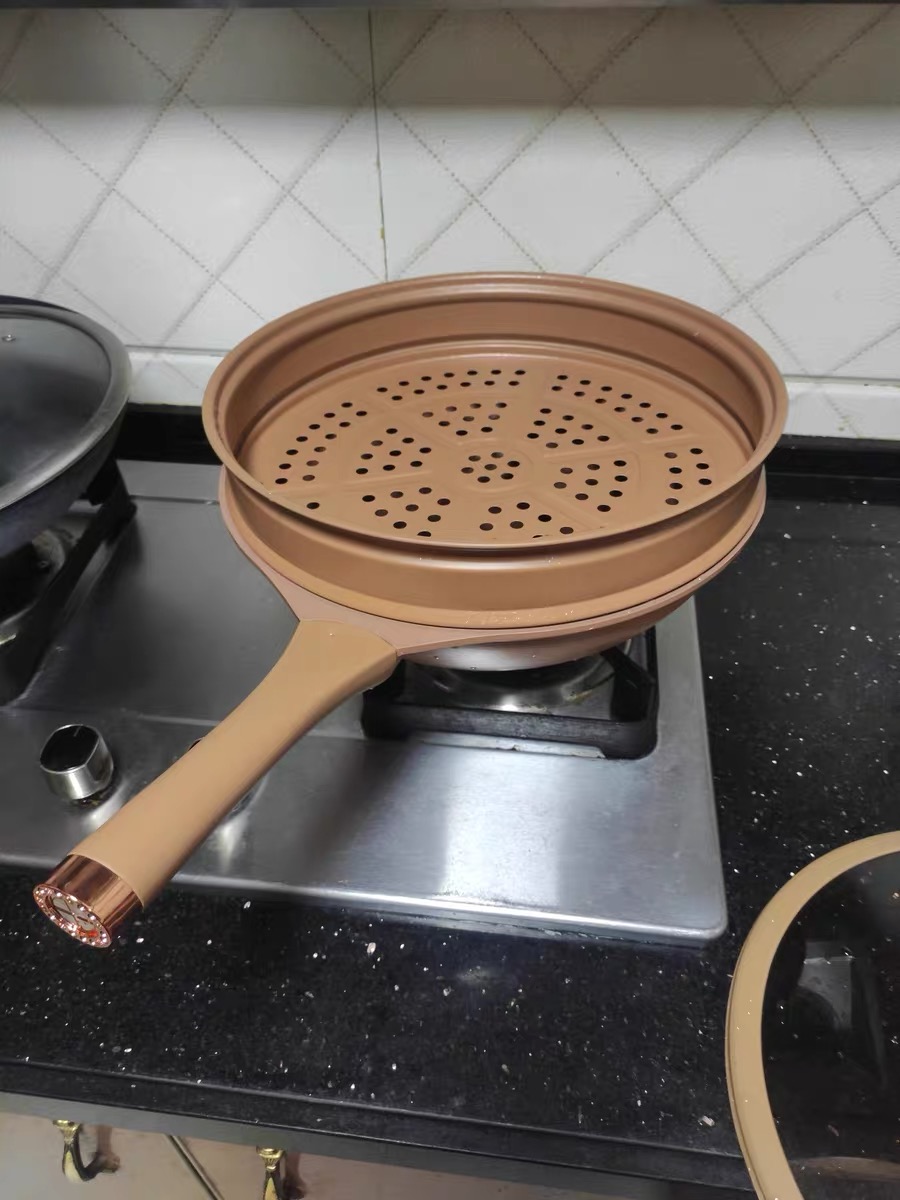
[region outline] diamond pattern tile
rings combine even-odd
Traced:
[[[349,14],[339,9],[316,8],[300,10],[296,13],[315,37],[360,80],[365,82],[367,89],[371,82],[371,39],[368,19],[360,19],[360,14]]]
[[[654,10],[638,7],[634,8],[585,10],[578,14],[578,20],[561,19],[558,10],[524,9],[510,13],[514,22],[576,92],[585,87],[607,60],[630,44],[654,17]]]
[[[900,246],[900,181],[896,186],[892,186],[877,199],[870,207],[871,214],[886,237],[897,251]]]
[[[900,378],[900,9],[889,5],[814,5],[485,11],[213,10],[44,10],[0,13],[0,286],[67,303],[102,321],[141,351],[138,397],[195,403],[215,356],[273,316],[315,298],[389,277],[462,269],[563,270],[616,278],[680,295],[722,313],[756,337],[792,377],[792,429],[895,436],[893,381]]]
[[[327,229],[299,204],[289,197],[281,203],[274,213],[221,276],[221,281],[267,320],[330,294],[376,282],[376,277],[348,248],[335,239]]]
[[[180,80],[189,69],[199,51],[208,45],[227,17],[216,9],[172,9],[167,12],[165,22],[160,21],[159,14],[151,9],[117,8],[109,11],[100,11],[98,15],[158,71],[171,81]]]
[[[778,331],[760,314],[759,309],[746,300],[740,298],[736,303],[724,309],[722,315],[754,338],[779,365],[780,369],[789,374],[806,375],[810,372],[800,362],[796,355]]]
[[[25,246],[15,240],[7,233],[0,229],[0,265],[2,265],[2,284],[4,292],[11,295],[30,296],[36,290],[47,268]]]
[[[650,220],[642,224],[638,230],[620,240],[612,250],[601,258],[589,274],[666,292],[719,313],[737,298],[739,292],[711,255],[669,208],[661,208]]]
[[[239,238],[254,228],[281,192],[277,180],[259,169],[250,157],[195,105],[176,101],[161,116],[137,155],[120,178],[116,189],[182,246],[189,247],[193,255],[206,267],[213,271],[220,265]]]
[[[82,308],[135,344],[224,349],[278,312],[330,292],[383,278],[384,265],[368,21],[365,13],[80,10],[0,16],[0,242],[2,274],[31,292]],[[172,371],[154,367],[157,389]],[[249,294],[238,293],[229,280],[239,280]]]
[[[5,103],[0,108],[0,226],[26,246],[33,248],[36,256],[49,263],[64,250],[70,238],[87,216],[103,193],[103,181],[43,128],[38,121],[17,105]],[[59,197],[65,197],[65,205],[59,202]]]
[[[208,287],[182,311],[172,325],[165,340],[167,346],[175,348],[227,351],[265,322],[265,318],[246,302],[218,280],[211,280]]]
[[[110,308],[96,302],[77,286],[69,283],[57,275],[41,292],[41,297],[49,302],[70,308],[102,324],[128,345],[140,345],[143,339],[134,329],[126,325],[122,319],[122,313],[110,311],[115,297],[111,297]]]
[[[679,294],[729,316],[764,344],[785,371],[814,376],[837,370],[893,329],[897,307],[897,231],[887,192],[900,178],[892,142],[900,126],[897,74],[888,67],[900,50],[896,11],[869,5],[844,7],[630,10],[557,13],[522,11],[461,19],[445,15],[427,26],[421,14],[373,14],[388,273],[400,275],[456,266],[528,266],[605,275]],[[551,91],[547,76],[525,74],[517,33],[524,34],[567,88],[554,119],[518,142],[504,162],[500,153],[511,119],[500,94],[460,74],[460,59],[483,61],[490,45],[519,78],[505,77],[506,96],[515,96],[517,120],[543,113]],[[858,177],[850,159],[852,134],[882,155]],[[469,162],[460,148],[467,121]],[[469,47],[476,25],[480,33],[477,53]]]
[[[320,152],[348,116],[367,97],[370,81],[359,77],[295,10],[275,10],[264,13],[241,9],[233,14],[186,85],[186,93],[244,148],[254,161],[283,183],[291,179],[298,167]],[[365,24],[365,13],[340,13],[351,34]]]
[[[700,236],[716,260],[727,263],[732,278],[743,290],[752,287],[798,253],[813,247],[823,234],[859,207],[853,192],[825,158],[812,134],[793,110],[780,109],[772,113],[678,196],[673,206]]]
[[[431,243],[404,274],[419,275],[460,271],[494,270],[501,271],[532,271],[541,269],[539,264],[493,217],[484,207],[473,204],[466,208],[458,219],[454,221],[445,234]]]
[[[30,27],[6,73],[4,92],[36,117],[44,128],[85,164],[106,179],[120,167],[154,121],[171,82],[93,10],[81,9],[41,15]]]
[[[373,25],[371,45],[375,84],[382,89],[389,83],[393,76],[439,23],[448,18],[446,12],[417,9],[386,9],[372,14]]]
[[[386,107],[379,112],[378,121],[382,197],[385,215],[385,240],[388,270],[391,277],[403,276],[411,263],[417,262],[416,274],[423,273],[419,258],[472,202],[470,193],[445,167],[437,155],[422,142],[405,120]]]
[[[900,261],[887,251],[886,242],[865,212],[827,239],[814,247],[788,270],[763,287],[753,298],[759,313],[786,339],[808,374],[823,375],[836,372],[862,348],[882,337],[897,321],[897,299],[900,295]]]
[[[843,370],[848,376],[872,380],[891,380],[897,378],[897,365],[900,360],[900,313],[896,325],[885,335],[845,362]]]
[[[868,199],[897,178],[900,161],[900,74],[897,67],[900,38],[900,10],[893,8],[868,34],[855,40],[845,53],[836,58],[798,93],[796,102],[837,167],[851,180],[862,197]]]
[[[664,191],[686,183],[698,171],[724,153],[744,133],[748,132],[779,94],[772,78],[721,8],[666,9],[610,65],[589,88],[584,98]]]
[[[522,152],[568,100],[569,88],[536,47],[506,13],[451,12],[432,27],[383,88],[383,99],[390,108],[400,109],[412,132],[435,152],[451,176],[468,188],[483,187],[503,164]],[[375,53],[378,59],[378,26],[376,22]]]
[[[481,196],[484,204],[539,264],[568,272],[583,273],[631,227],[656,206],[656,195],[650,184],[600,124],[581,106],[568,109],[545,129]]]
[[[176,245],[159,227],[137,212],[120,197],[114,193],[107,199],[67,260],[64,280],[79,289],[84,296],[110,311],[145,344],[160,344],[182,291],[197,291],[202,284],[205,274],[199,263]]]
[[[326,152],[318,155],[305,171],[301,180],[292,188],[292,194],[316,216],[370,272],[372,277],[366,282],[376,282],[384,276],[384,245],[380,222],[376,220],[377,200],[373,187],[377,169],[377,142],[374,113],[372,107],[360,107],[343,123],[329,144]],[[368,197],[369,203],[361,210],[360,197]]]
[[[4,84],[7,68],[12,62],[14,56],[22,39],[27,33],[29,27],[36,18],[34,13],[7,9],[0,12],[0,86]]]
[[[827,11],[815,4],[792,4],[780,7],[761,4],[735,7],[728,14],[745,35],[781,87],[788,91],[797,89],[826,63],[841,53],[849,43],[885,17],[889,8],[882,4],[840,4]]]

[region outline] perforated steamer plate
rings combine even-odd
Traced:
[[[247,440],[241,457],[245,467],[281,501],[287,499],[315,518],[350,532],[367,535],[435,539],[448,546],[515,546],[535,539],[583,538],[651,522],[694,500],[716,481],[733,478],[752,451],[746,434],[728,412],[711,406],[708,397],[651,369],[613,362],[609,356],[567,355],[524,346],[516,353],[486,354],[477,350],[379,357],[361,369],[339,371],[296,394]]]
[[[752,502],[764,453],[779,431],[784,405],[782,381],[765,354],[738,330],[690,305],[636,289],[566,276],[442,276],[364,289],[288,315],[235,349],[211,383],[205,406],[207,432],[231,473],[281,514],[263,513],[267,541],[278,524],[277,549],[298,563],[297,580],[326,596],[346,587],[376,599],[359,607],[410,619],[409,605],[423,605],[423,622],[465,619],[490,626],[515,622],[518,609],[541,612],[561,603],[615,605],[621,592],[653,584],[721,538]],[[491,569],[495,578],[472,579],[472,571]]]

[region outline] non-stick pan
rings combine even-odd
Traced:
[[[111,451],[127,399],[130,367],[126,350],[113,335],[89,319],[60,307],[0,296],[0,559],[14,553],[66,512],[91,481]]]
[[[759,520],[764,500],[762,462],[780,433],[786,407],[783,383],[767,355],[741,332],[700,309],[654,293],[572,276],[466,275],[429,278],[363,289],[292,313],[248,338],[221,363],[203,399],[205,429],[224,466],[221,494],[223,517],[239,545],[279,589],[302,622],[280,660],[251,696],[162,776],[76,847],[34,895],[47,916],[87,945],[107,946],[115,926],[154,896],[216,823],[293,741],[346,696],[388,677],[401,654],[457,666],[517,669],[570,659],[613,644],[652,624],[731,560]]]

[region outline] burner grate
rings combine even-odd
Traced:
[[[0,590],[5,598],[0,616],[0,706],[13,700],[25,690],[60,626],[76,592],[104,544],[112,541],[136,512],[115,461],[109,458],[87,489],[85,496],[56,526],[40,535],[33,543],[0,562]]]
[[[593,747],[610,759],[639,759],[652,752],[657,742],[658,692],[654,630],[634,639],[626,651],[618,647],[573,663],[530,671],[492,672],[449,671],[405,660],[388,680],[365,694],[362,713],[362,727],[369,737],[404,739],[420,733],[466,734]]]

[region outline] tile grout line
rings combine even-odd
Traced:
[[[259,235],[267,223],[284,204],[294,203],[316,224],[332,237],[334,241],[368,271],[374,275],[370,266],[328,228],[312,209],[293,193],[293,191],[358,112],[359,104],[351,108],[309,159],[284,181],[277,181],[277,192],[250,229],[245,233],[220,262],[217,268],[201,291],[179,315],[163,335],[162,341],[170,339],[215,286],[219,285],[233,295],[261,321],[265,321],[265,317],[223,280],[222,276],[234,263],[240,255]],[[199,110],[209,117],[199,105]],[[265,173],[275,179],[270,172]]]
[[[317,29],[304,10],[294,8],[290,11],[298,18],[303,25],[344,67],[359,82],[367,85],[365,73],[361,74],[357,70],[337,48],[334,44]]]
[[[744,299],[770,282],[804,256],[826,241],[845,224],[859,216],[865,214],[888,245],[894,257],[900,259],[900,249],[871,210],[871,205],[881,199],[880,195],[867,201],[851,179],[841,167],[823,141],[805,112],[797,105],[796,96],[821,72],[817,71],[796,89],[785,89],[768,62],[758,49],[735,13],[728,9],[727,17],[746,46],[764,68],[783,98],[783,107],[793,113],[811,136],[823,158],[857,202],[857,208],[844,219],[810,243],[762,280],[758,281],[746,290]],[[852,47],[861,37],[886,18],[886,14],[880,14],[865,26],[843,47],[838,57]],[[880,193],[885,194],[900,182],[899,177]]]
[[[843,229],[861,216],[867,217],[888,246],[895,258],[900,258],[897,245],[888,235],[870,207],[900,183],[900,177],[892,181],[878,194],[866,201],[853,182],[841,168],[797,102],[799,94],[825,71],[841,59],[859,41],[888,17],[891,9],[878,13],[847,41],[797,85],[789,89],[784,87],[736,13],[728,9],[727,18],[752,54],[757,58],[782,96],[783,108],[792,112],[812,137],[823,158],[857,202],[857,207],[824,231],[820,235],[743,292],[740,298],[723,311],[730,312],[742,302],[747,303],[772,333],[772,327],[755,306],[751,298],[819,247],[824,245]],[[834,364],[831,369],[836,370],[891,334],[891,329],[881,333],[867,346],[855,349],[852,354]],[[858,433],[851,418],[842,412],[832,397],[825,395],[825,402]],[[783,338],[777,340],[784,346]]]
[[[193,72],[216,41],[232,14],[220,17],[218,25],[210,30],[205,41],[182,70],[180,86],[177,76],[171,75],[113,21],[106,11],[96,9],[96,15],[142,59],[176,90],[173,97],[160,99],[162,107],[157,119],[131,158],[117,174],[108,195],[115,195],[121,202],[147,222],[170,243],[183,253],[208,276],[214,275],[213,269],[203,262],[132,199],[120,192],[116,186],[156,128],[159,122],[180,94],[183,101],[202,111],[184,91]],[[23,112],[76,160],[106,185],[106,179],[41,124],[28,110],[23,108]],[[228,292],[252,311],[261,320],[261,316],[228,286],[222,284]],[[75,287],[68,279],[63,279],[67,286]],[[75,288],[88,299],[86,293]],[[61,274],[62,266],[55,274]],[[48,287],[52,279],[44,287]]]
[[[850,364],[856,359],[900,331],[900,320],[891,325],[891,327],[880,333],[863,346],[854,350],[852,354],[847,356],[832,367],[832,370],[839,370],[842,366]]]
[[[35,253],[33,249],[24,243],[8,229],[4,225],[0,224],[0,234],[11,242],[36,263],[44,270],[47,268],[47,264],[40,256]]]
[[[785,260],[744,290],[723,312],[729,311],[743,302],[749,301],[753,295],[773,282],[808,254],[824,244],[859,217],[865,215],[867,206],[878,202],[900,186],[900,174],[880,189],[867,201],[861,201],[850,211],[837,219],[819,235],[800,250],[793,253]],[[878,341],[884,335],[878,334]]]
[[[116,195],[178,249],[185,253],[208,277],[208,282],[192,305],[192,309],[217,282],[261,321],[265,318],[218,276],[224,267],[220,264],[218,271],[201,261],[130,199],[119,192],[116,185],[158,125],[161,117],[179,95],[208,121],[260,170],[273,179],[280,191],[279,200],[288,199],[299,206],[324,232],[377,278],[370,265],[363,260],[298,197],[290,195],[290,191],[352,119],[366,97],[360,97],[304,164],[299,174],[285,183],[273,176],[238,142],[211,117],[186,91],[194,70],[221,32],[232,14],[225,14],[194,52],[191,60],[177,77],[173,76],[143,50],[104,12],[97,12],[98,16],[137,54],[170,85],[159,101],[160,107],[153,120],[127,158],[110,180],[82,159],[50,130],[46,129],[27,108],[19,104],[11,97],[6,98],[64,151],[103,185],[103,190],[88,216],[55,264],[51,265],[32,255],[45,272],[38,295],[42,293],[53,279],[61,273],[79,239],[90,225],[98,210],[110,195]],[[305,23],[312,34],[344,67],[354,78],[361,79],[320,33]],[[104,308],[70,281],[65,284],[101,312],[105,312]],[[34,20],[23,25],[13,50],[17,49]],[[121,321],[107,313],[109,320],[127,329]],[[181,324],[188,314],[182,314],[177,322]],[[137,338],[133,330],[128,333]]]
[[[382,252],[383,276],[385,283],[389,278],[389,258],[384,186],[382,166],[380,116],[375,55],[375,37],[372,9],[367,9],[367,24],[369,47],[369,58],[375,140],[377,188]]]
[[[886,12],[880,12],[815,66],[792,89],[786,89],[774,75],[768,63],[749,38],[742,26],[736,29],[754,56],[761,63],[777,89],[777,99],[766,105],[762,112],[719,151],[701,164],[672,190],[664,193],[666,201],[670,203],[701,180],[703,176],[747,138],[765,121],[792,101],[793,97],[841,58],[859,40],[886,18]],[[747,299],[757,285],[745,290],[738,287],[738,297],[728,309]],[[641,224],[629,231],[628,236],[633,236],[657,214],[653,213]],[[738,20],[729,9],[726,15],[733,25]],[[596,269],[602,258],[589,269]]]
[[[168,241],[183,253],[210,279],[197,301],[217,282],[261,321],[265,318],[250,304],[219,277],[220,267],[218,272],[203,262],[131,199],[120,192],[113,186],[109,193],[115,195],[128,207],[144,219]],[[274,181],[278,187],[284,189],[282,182],[255,159],[251,152],[190,96],[186,90],[190,77],[199,62],[193,62],[187,70],[187,74],[182,73],[183,82],[175,93],[193,108],[260,170]],[[49,130],[27,109],[9,96],[8,100],[68,154],[106,186],[107,182],[99,172],[81,159],[76,153]],[[373,275],[371,268],[311,209],[300,200],[286,192],[287,197],[293,201],[340,246]],[[129,45],[165,79],[172,80],[167,72],[128,37],[106,14],[97,12],[102,18]],[[306,169],[310,169],[331,142],[352,117],[356,109],[352,107],[338,127],[328,136],[304,165],[304,171],[289,185],[294,188]],[[205,42],[205,50],[200,51],[200,60],[214,43],[219,34],[234,13],[229,12]],[[154,129],[162,114],[154,122]],[[75,286],[66,280],[67,286]],[[122,176],[120,171],[115,181]],[[169,107],[174,98],[168,100]],[[79,294],[85,294],[79,289]]]
[[[211,34],[194,53],[178,79],[169,77],[167,73],[160,70],[160,74],[169,81],[169,86],[160,101],[159,108],[131,150],[109,179],[105,179],[98,171],[92,172],[103,180],[103,187],[98,197],[53,265],[51,274],[41,281],[37,295],[42,296],[54,279],[60,276],[77,248],[81,240],[107,201],[114,194],[118,195],[117,186],[128,169],[137,158],[183,89],[194,70],[230,19],[231,14],[227,13],[221,18]],[[197,265],[204,266],[195,256],[179,245]],[[82,161],[67,147],[68,152],[78,161]],[[159,228],[156,222],[151,220],[155,228]]]
[[[658,186],[650,174],[622,141],[584,99],[585,87],[576,89],[570,83],[559,66],[530,35],[526,30],[522,29],[523,33],[556,74],[572,91],[571,103],[564,112],[572,108],[580,108],[606,135],[625,159],[641,177],[656,197],[656,201],[649,214],[641,214],[623,234],[595,260],[581,270],[580,274],[589,275],[603,261],[627,240],[662,212],[668,211],[690,236],[701,251],[718,270],[725,280],[736,291],[736,286],[723,266],[693,232],[672,206],[664,191]],[[634,40],[644,32],[649,23],[639,31]],[[514,21],[521,30],[521,24],[513,17]]]
[[[688,188],[699,182],[702,177],[756,130],[761,124],[783,109],[790,109],[799,115],[793,100],[798,93],[837,61],[861,38],[885,18],[886,13],[879,13],[818,64],[791,89],[784,87],[733,12],[725,9],[725,16],[750,52],[764,70],[776,90],[776,99],[766,107],[757,120],[739,134],[730,144],[704,163],[700,171],[664,197],[666,207],[696,244],[717,267],[736,293],[736,297],[721,311],[726,314],[745,303],[778,344],[800,367],[804,365],[798,354],[758,308],[752,298],[755,293],[835,233],[841,224],[850,222],[859,212],[852,214],[777,267],[765,279],[757,281],[752,287],[742,288],[704,244],[698,235],[682,216],[672,202]],[[596,270],[604,256],[588,270]],[[634,236],[637,230],[633,230],[629,236]]]
[[[662,211],[667,211],[708,261],[715,267],[735,295],[739,294],[740,288],[727,269],[709,249],[691,225],[675,207],[647,170],[597,112],[583,98],[589,83],[581,89],[571,89],[574,94],[569,108],[581,108],[610,139],[624,158],[640,176],[655,195],[659,203],[653,207],[652,215],[637,227],[642,228]],[[799,365],[803,365],[796,354],[751,302],[746,301],[754,314],[765,326],[775,340]],[[615,248],[623,244],[627,236],[634,236],[635,230],[630,235],[627,231],[592,264],[583,270],[581,274],[591,274],[608,255],[614,252]],[[571,88],[558,65],[525,33],[561,80]],[[706,165],[711,168],[722,156],[717,155]],[[649,23],[638,32],[635,40],[649,27]],[[602,78],[603,71],[596,78]]]
[[[435,12],[432,19],[415,40],[405,51],[386,77],[378,86],[381,91],[389,85],[411,57],[430,37],[438,25],[443,22],[446,15],[446,10]]]
[[[394,108],[390,109],[419,143],[459,185],[468,197],[456,211],[448,217],[425,244],[406,260],[400,271],[405,273],[474,206],[480,208],[510,239],[539,270],[546,269],[535,257],[499,220],[482,199],[493,184],[524,155],[538,139],[580,101],[584,92],[595,83],[615,61],[633,45],[659,18],[662,10],[656,10],[636,29],[616,43],[592,70],[579,88],[575,88],[517,21],[510,10],[505,10],[502,15],[551,67],[569,93],[569,101],[559,110],[554,112],[542,124],[520,143],[511,156],[498,165],[485,181],[475,189],[469,188]]]
[[[66,283],[70,288],[89,305],[100,312],[111,324],[115,325],[130,337],[138,338],[138,334],[109,312],[74,284]],[[4,237],[15,245],[37,263],[43,270],[49,265],[29,247],[22,243],[19,238],[0,222],[0,237]]]
[[[4,59],[0,64],[0,94],[6,86],[5,78],[7,71],[12,65],[21,47],[34,25],[40,19],[41,13],[33,11],[23,17]]]
[[[406,273],[436,242],[445,233],[474,205],[478,207],[509,239],[534,266],[537,270],[542,271],[543,267],[534,257],[502,224],[470,189],[466,186],[453,169],[449,167],[396,109],[388,106],[388,110],[422,148],[466,194],[468,198],[457,212],[445,225],[441,226],[425,245],[417,249],[415,253],[404,262],[398,271],[398,276]]]
[[[262,323],[266,318],[222,278],[223,273],[231,266],[241,252],[252,242],[283,202],[292,201],[333,240],[373,275],[372,269],[307,205],[293,194],[293,190],[311,169],[354,117],[365,97],[351,105],[340,121],[321,142],[295,173],[283,181],[266,167],[233,135],[187,91],[189,76],[182,89],[182,98],[262,173],[275,184],[278,191],[260,218],[214,269],[199,263],[208,277],[207,283],[165,331],[162,340],[168,341],[215,286],[220,286],[251,312]],[[301,22],[358,81],[366,85],[358,75],[317,31],[301,18]],[[139,51],[147,61],[165,76],[163,69],[143,51]],[[110,20],[121,36],[130,42],[126,35]],[[208,45],[214,44],[215,38]]]
[[[373,105],[377,120],[379,203],[382,217],[382,237],[385,281],[390,278],[390,261],[388,255],[386,215],[386,208],[384,202],[384,184],[383,161],[381,155],[380,119],[381,109],[379,92],[391,82],[416,50],[429,38],[434,30],[443,20],[446,14],[445,9],[435,12],[428,23],[420,32],[413,42],[405,48],[383,81],[379,84],[377,77],[377,67],[374,43],[374,27],[371,10],[367,10],[369,14],[370,57]],[[393,111],[388,105],[388,111]]]

